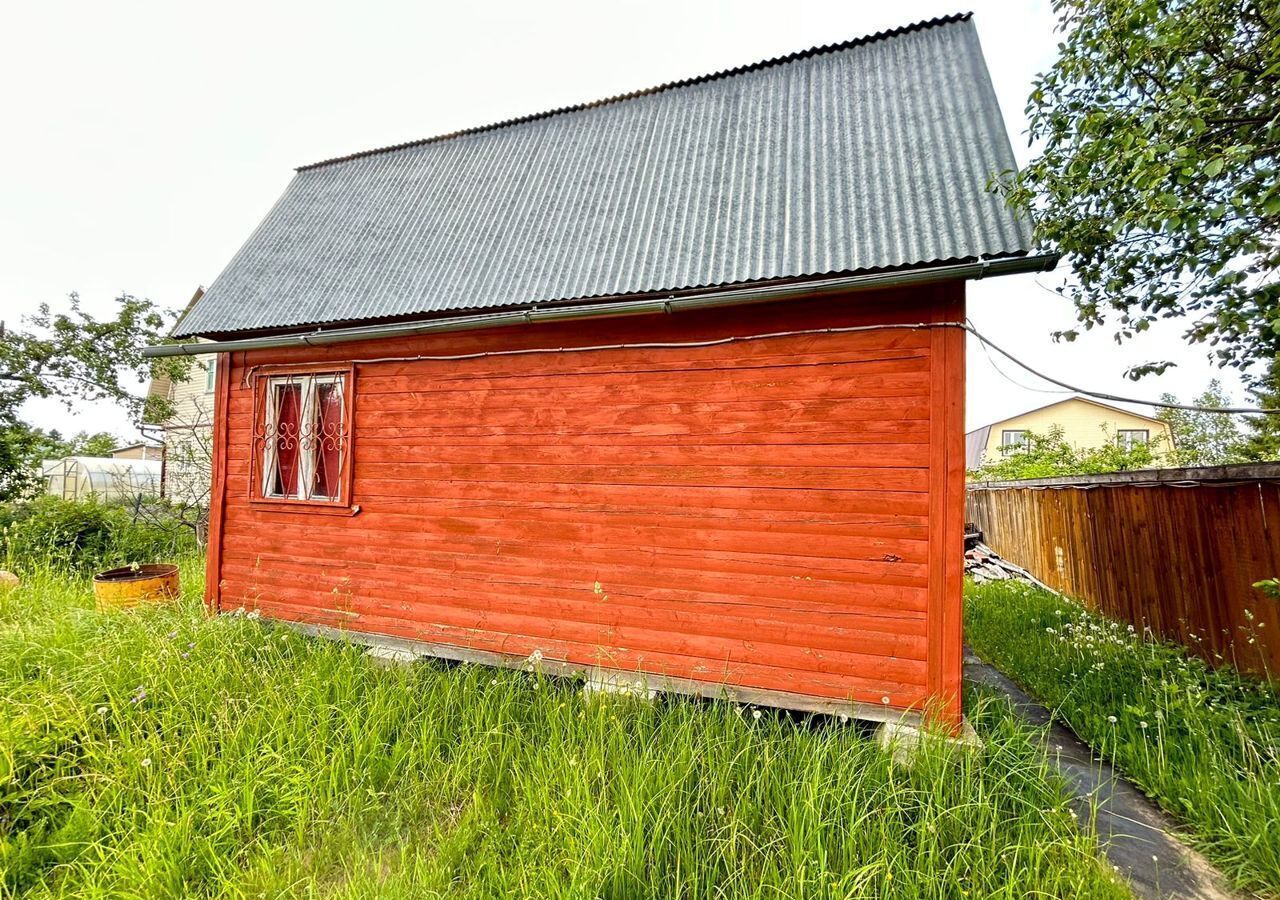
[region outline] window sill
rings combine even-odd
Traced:
[[[250,508],[261,511],[295,513],[314,515],[347,516],[355,516],[361,510],[358,505],[304,501],[278,500],[254,498],[250,500]]]

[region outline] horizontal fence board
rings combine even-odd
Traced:
[[[981,529],[989,546],[1052,587],[1109,616],[1184,645],[1213,664],[1230,663],[1247,672],[1280,674],[1280,605],[1252,587],[1255,582],[1280,575],[1280,481],[1249,479],[1248,466],[1237,472],[1221,471],[1216,479],[1172,484],[1121,473],[1113,480],[1098,475],[1075,485],[1018,487],[1010,483],[990,488],[975,485],[968,491],[967,518]]]

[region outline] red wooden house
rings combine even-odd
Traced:
[[[153,348],[153,354],[217,352],[215,485],[208,562],[208,599],[214,609],[256,608],[265,615],[442,656],[514,664],[532,657],[558,671],[641,674],[659,688],[877,718],[917,715],[930,703],[952,723],[960,717],[964,340],[964,280],[1043,268],[1053,260],[1030,254],[1030,232],[987,187],[1014,163],[971,20],[958,15],[619,97],[302,167],[274,208],[174,333],[214,341]]]

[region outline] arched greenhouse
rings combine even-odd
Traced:
[[[160,493],[162,465],[159,461],[121,458],[75,456],[43,462],[42,471],[46,493],[69,500],[95,498],[99,500],[116,500],[129,499],[142,495],[156,495]]]

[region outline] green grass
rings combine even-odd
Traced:
[[[1033,586],[999,582],[970,586],[966,611],[966,637],[980,656],[998,667],[1040,700],[1186,826],[1191,839],[1240,886],[1280,897],[1280,691],[1275,684],[1243,677],[1228,668],[1212,670],[1179,647],[1146,639],[1132,628],[1091,613],[1079,605]]]
[[[893,765],[858,726],[716,703],[672,699],[653,703],[615,697],[585,701],[576,685],[527,673],[429,664],[387,670],[373,665],[351,646],[301,637],[287,629],[241,617],[206,618],[193,594],[178,605],[132,613],[97,614],[84,580],[36,572],[25,587],[0,599],[0,883],[5,894],[35,897],[323,896],[456,897],[1127,897],[1078,828],[1030,733],[993,697],[970,697],[985,750],[970,754],[934,746],[909,769]],[[191,563],[183,571],[190,590],[199,586],[199,570]]]

